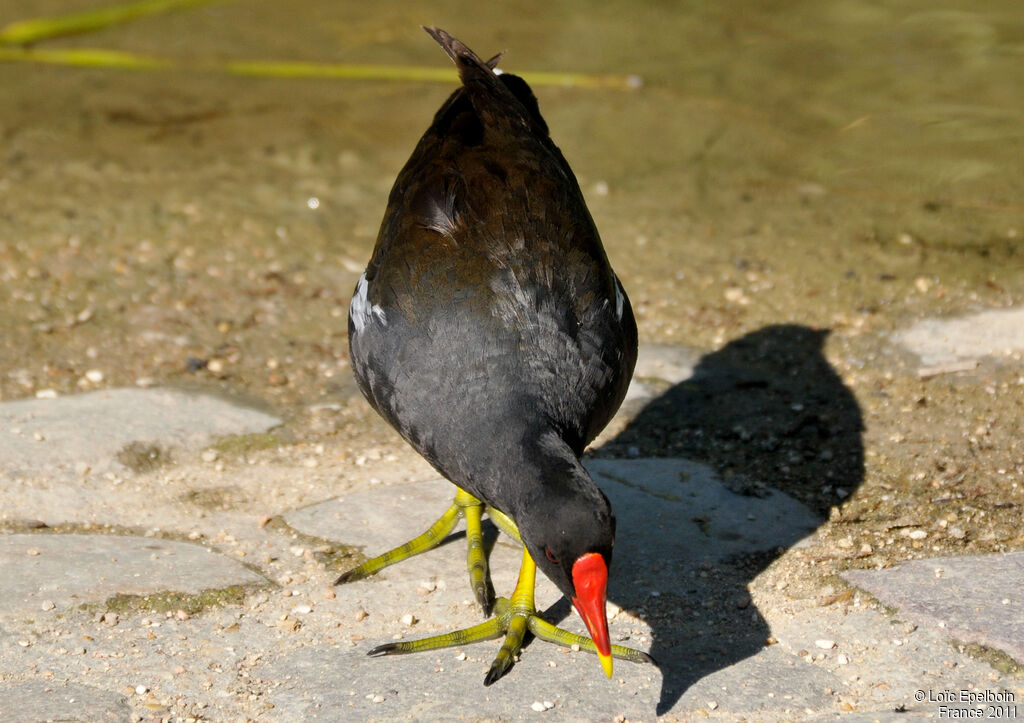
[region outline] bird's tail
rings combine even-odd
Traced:
[[[484,63],[470,48],[459,40],[440,28],[429,26],[422,26],[424,30],[440,44],[455,64],[464,84],[475,81],[494,84],[494,70],[504,53],[500,53]]]
[[[526,82],[514,75],[501,73],[495,69],[504,53],[500,53],[485,62],[462,42],[438,27],[423,26],[424,30],[439,43],[455,64],[471,102],[485,122],[500,123],[514,119],[512,123],[530,130],[542,138],[548,135],[547,126],[540,114],[536,100]]]

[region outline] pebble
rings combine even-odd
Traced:
[[[744,303],[747,299],[742,289],[734,287],[724,290],[724,296],[729,302]]]
[[[54,601],[47,599],[43,600],[40,606],[41,610],[46,611],[52,610],[56,607]]]
[[[820,639],[815,641],[815,645],[819,648],[827,650],[832,649],[836,647],[836,643],[832,640],[826,639]]]
[[[299,625],[297,621],[285,615],[274,623],[276,627],[289,631],[295,631]]]
[[[403,625],[410,626],[417,624],[418,620],[412,613],[407,613],[400,618]]]
[[[368,617],[368,613],[363,609],[359,609],[354,613],[355,620],[360,622]]]
[[[89,382],[97,384],[104,380],[104,375],[102,371],[98,369],[90,369],[85,373],[85,377]]]
[[[213,462],[217,460],[219,455],[217,450],[211,449],[206,449],[200,455],[203,462]]]
[[[841,652],[837,657],[837,663],[841,665],[845,665],[849,663],[849,659],[847,655]]]
[[[148,687],[140,684],[135,687],[135,692],[139,695],[143,695],[149,691]]]
[[[294,613],[302,615],[311,613],[313,608],[307,604],[301,604],[292,609]]]

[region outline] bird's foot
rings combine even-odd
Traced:
[[[465,518],[467,526],[467,565],[474,595],[485,615],[489,615],[493,604],[493,591],[489,583],[487,558],[484,549],[482,529],[482,517],[484,510],[499,528],[517,540],[521,541],[517,528],[511,519],[499,511],[486,505],[462,489],[457,489],[454,503],[424,533],[401,545],[371,559],[344,573],[335,580],[335,585],[364,579],[387,567],[437,547],[455,527],[460,518]]]
[[[498,597],[494,607],[495,617],[469,628],[417,640],[383,644],[372,649],[367,654],[374,657],[387,655],[412,653],[465,645],[506,635],[502,646],[484,679],[484,686],[492,685],[509,670],[521,648],[527,631],[540,639],[566,647],[577,647],[598,654],[592,639],[559,628],[544,620],[538,615],[534,603],[535,566],[524,548],[524,559],[519,579],[511,598]],[[655,663],[647,653],[622,646],[611,645],[611,657],[640,663]],[[602,659],[602,665],[607,675],[611,677],[611,659]]]

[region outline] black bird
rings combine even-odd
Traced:
[[[612,556],[616,522],[608,501],[579,461],[585,447],[610,420],[624,398],[637,356],[637,330],[627,295],[611,268],[573,172],[551,139],[531,89],[521,78],[495,70],[500,55],[484,62],[456,38],[437,28],[424,28],[453,59],[463,83],[441,108],[394,183],[372,258],[354,290],[349,317],[350,355],[357,383],[372,406],[457,489],[455,504],[423,535],[342,575],[338,583],[364,578],[384,567],[438,545],[462,516],[466,518],[471,582],[486,615],[491,606],[480,534],[482,512],[524,545],[523,563],[514,593],[495,602],[496,617],[470,629],[417,641],[387,644],[370,651],[371,655],[413,652],[508,635],[484,682],[489,685],[506,672],[528,629],[539,638],[596,651],[609,677],[612,656],[651,663],[645,653],[609,644],[605,610],[608,567]],[[535,563],[577,607],[594,642],[551,626],[536,615],[533,597]]]

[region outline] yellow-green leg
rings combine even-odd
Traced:
[[[384,644],[376,647],[367,653],[371,656],[411,653],[464,645],[495,638],[505,633],[505,640],[484,680],[484,685],[491,685],[506,673],[521,648],[527,629],[540,639],[569,647],[577,645],[582,649],[597,653],[591,639],[558,628],[545,621],[537,615],[534,600],[536,565],[524,547],[522,565],[516,586],[510,598],[499,597],[495,604],[495,617],[483,623],[464,629],[418,640]],[[654,663],[653,659],[644,652],[612,644],[611,651],[613,657],[634,662]]]
[[[488,582],[488,561],[483,547],[482,524],[483,505],[469,494],[459,489],[455,497],[457,505],[461,494],[473,500],[476,504],[467,504],[461,508],[466,521],[467,551],[467,565],[469,572],[471,585],[476,599],[483,610],[485,616],[490,614],[493,598]]]
[[[467,525],[467,565],[474,594],[485,615],[489,614],[493,602],[488,579],[487,559],[483,548],[482,515],[485,508],[484,503],[458,487],[454,502],[424,533],[403,544],[367,561],[339,576],[334,584],[341,584],[366,578],[387,567],[434,548],[440,544],[455,527],[460,518],[465,518]],[[518,531],[511,519],[487,506],[488,515],[495,519],[495,515],[501,516],[500,522],[495,520],[499,527],[518,540]]]
[[[517,527],[513,520],[504,513],[488,505],[486,510],[491,521],[501,530],[518,542],[522,545],[522,540]]]

